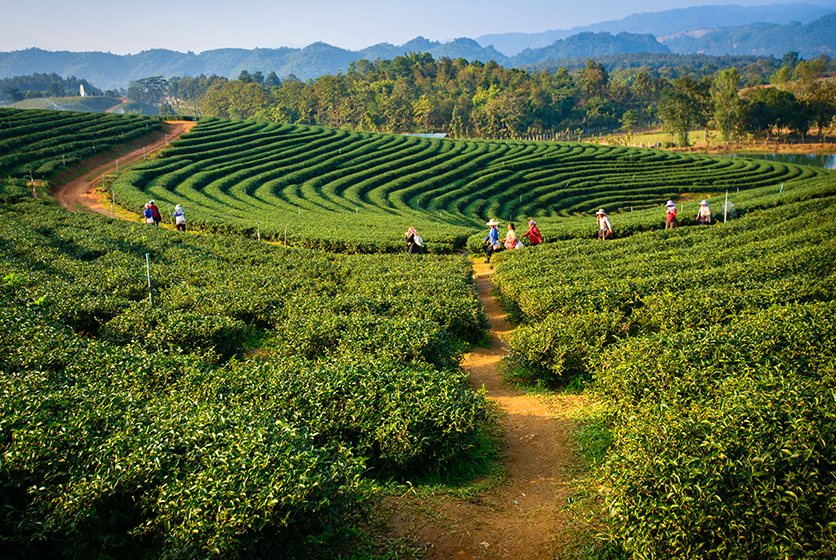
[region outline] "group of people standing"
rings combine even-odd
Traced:
[[[143,213],[144,223],[159,226],[161,221],[161,214],[153,199],[145,204],[145,208]],[[176,230],[184,232],[186,231],[186,223],[184,211],[180,204],[176,204],[175,209],[172,215]]]
[[[503,247],[507,249],[519,249],[524,247],[521,238],[528,238],[531,245],[537,245],[542,243],[543,239],[535,221],[530,219],[528,223],[529,227],[527,232],[518,237],[513,223],[508,223],[508,229],[504,238],[499,239],[498,227],[499,223],[494,218],[486,223],[490,228],[488,235],[483,241],[486,246],[486,258],[485,263],[489,263],[492,254]]]
[[[596,212],[598,228],[598,237],[603,240],[613,235],[612,226],[605,211],[601,209]],[[669,229],[678,227],[679,223],[676,217],[677,215],[676,204],[671,200],[666,201],[666,218],[665,229]],[[707,225],[711,223],[711,212],[708,206],[707,200],[702,200],[695,220],[701,225]]]
[[[488,235],[482,240],[486,250],[486,258],[485,263],[489,263],[492,254],[502,249],[519,249],[525,246],[522,242],[522,238],[528,238],[531,246],[543,243],[543,238],[534,220],[528,220],[528,231],[518,237],[513,223],[509,223],[505,237],[500,239],[498,230],[499,222],[493,218],[485,224],[490,228]],[[598,229],[598,238],[604,240],[613,236],[613,228],[604,209],[599,209],[596,213],[596,218]],[[404,237],[410,254],[420,254],[425,244],[413,226],[405,232]],[[666,229],[678,227],[679,223],[676,218],[676,205],[671,199],[666,202]],[[701,225],[707,225],[711,223],[711,214],[707,200],[702,200],[695,220]],[[179,208],[182,214],[182,210],[178,204],[175,213]]]

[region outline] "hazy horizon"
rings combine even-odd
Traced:
[[[446,42],[461,37],[477,38],[484,35],[507,33],[538,33],[620,19],[637,13],[662,11],[704,5],[768,5],[762,0],[640,0],[630,3],[613,0],[592,0],[580,4],[551,0],[520,0],[516,2],[483,0],[478,3],[452,0],[430,0],[420,3],[397,0],[365,0],[361,2],[339,2],[335,0],[317,0],[269,3],[262,0],[242,0],[233,4],[216,0],[183,0],[179,2],[146,1],[138,13],[138,6],[91,0],[82,4],[55,0],[31,0],[3,6],[5,30],[0,35],[0,51],[8,52],[36,48],[51,51],[97,51],[125,55],[153,49],[200,52],[223,48],[256,48],[303,47],[319,41],[354,52],[379,43],[403,44],[420,35],[434,41]],[[836,7],[836,0],[812,0],[799,3]]]

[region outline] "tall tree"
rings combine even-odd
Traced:
[[[732,138],[733,132],[737,129],[740,122],[742,105],[739,94],[740,76],[736,68],[733,67],[719,72],[711,88],[710,93],[713,106],[713,119],[716,127],[720,129],[724,138],[728,143]]]
[[[804,111],[792,93],[774,87],[758,88],[751,96],[744,114],[744,120],[747,129],[757,133],[764,133],[768,142],[776,126],[785,126],[797,129],[801,123],[799,114],[803,115]]]
[[[663,120],[665,128],[672,136],[676,136],[678,146],[689,146],[689,132],[694,125],[706,126],[709,113],[709,94],[710,82],[697,82],[689,76],[685,76],[672,81],[672,90],[666,91],[659,105],[659,115]]]
[[[802,96],[807,105],[811,122],[818,127],[818,135],[823,143],[825,141],[822,135],[824,127],[829,127],[833,122],[836,117],[836,85],[826,81],[818,80],[814,80],[806,85],[802,90]]]
[[[129,83],[128,96],[129,99],[154,105],[158,105],[164,98],[168,89],[168,80],[160,76],[152,76],[134,81]]]
[[[18,88],[6,88],[6,97],[11,103],[15,103],[19,101],[22,101],[25,97],[19,90]]]
[[[584,98],[598,97],[607,98],[606,90],[608,86],[609,79],[609,75],[603,64],[590,59],[586,64],[585,68],[579,71],[576,84]]]

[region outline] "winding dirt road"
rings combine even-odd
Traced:
[[[507,350],[504,340],[513,329],[491,293],[491,266],[480,262],[474,265],[479,296],[485,307],[491,326],[490,348],[478,348],[464,359],[463,367],[469,374],[473,389],[486,387],[490,399],[497,403],[503,414],[501,420],[505,442],[504,459],[508,477],[499,485],[468,499],[445,495],[428,504],[426,500],[409,495],[398,498],[398,506],[389,521],[395,538],[410,537],[419,547],[426,548],[426,560],[488,558],[549,559],[559,555],[567,540],[566,528],[571,514],[565,510],[567,499],[573,492],[572,479],[573,450],[570,436],[573,424],[570,412],[580,406],[581,397],[570,395],[552,396],[547,407],[540,398],[509,387],[499,374],[498,367]]]
[[[53,194],[60,205],[70,211],[85,210],[110,215],[110,207],[106,208],[100,200],[101,196],[95,189],[101,185],[101,176],[116,171],[117,166],[116,159],[112,153],[98,156],[90,160],[86,160],[83,164],[87,170],[80,176],[64,182],[61,178],[68,174],[62,173],[56,179]],[[140,146],[127,153],[118,155],[118,164],[121,168],[165,147],[167,143],[175,140],[181,135],[189,131],[197,123],[190,121],[167,121],[162,124],[162,131],[151,133],[140,139]]]

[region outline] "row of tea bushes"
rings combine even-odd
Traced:
[[[606,242],[576,239],[557,244],[497,254],[495,261],[497,287],[521,325],[510,340],[512,373],[554,385],[582,381],[605,402],[613,442],[597,473],[609,511],[610,534],[630,558],[776,558],[830,558],[836,554],[836,314],[836,242],[832,236],[836,222],[836,186],[832,178],[818,177],[783,189],[756,189],[740,194],[741,217],[724,225],[652,231]]]
[[[160,127],[160,119],[135,115],[122,115],[44,110],[27,110],[0,108],[0,169],[18,177],[31,172],[36,175],[48,176],[61,167],[70,165],[108,149],[115,145],[134,139]]]
[[[0,547],[14,557],[137,557],[204,558],[313,556],[342,545],[372,496],[373,481],[437,474],[468,461],[486,418],[486,396],[472,391],[457,363],[464,344],[481,339],[487,321],[473,290],[470,266],[461,257],[351,256],[284,248],[239,238],[187,234],[60,210],[44,202],[24,198],[22,186],[3,188],[0,227],[0,446],[4,458],[0,466]],[[149,300],[148,269],[154,305]]]
[[[635,338],[605,351],[597,366],[599,390],[618,409],[615,442],[602,472],[612,493],[606,498],[617,532],[635,558],[681,557],[720,558],[832,558],[836,553],[836,322],[836,302],[775,306],[725,326]]]
[[[669,199],[696,192],[714,194],[731,189],[750,189],[799,182],[821,174],[820,170],[764,161],[708,157],[631,148],[547,142],[443,140],[330,129],[319,127],[205,119],[155,159],[137,166],[119,177],[113,187],[118,201],[139,212],[147,199],[183,204],[193,225],[207,231],[233,232],[250,237],[260,236],[298,246],[337,252],[393,252],[403,249],[403,233],[410,225],[417,228],[431,252],[451,252],[463,248],[475,231],[489,218],[521,221],[531,215],[555,227],[548,240],[589,235],[563,223],[563,218],[594,211],[601,207],[612,213],[655,206]],[[625,219],[617,228],[621,236],[648,228],[646,221]]]

